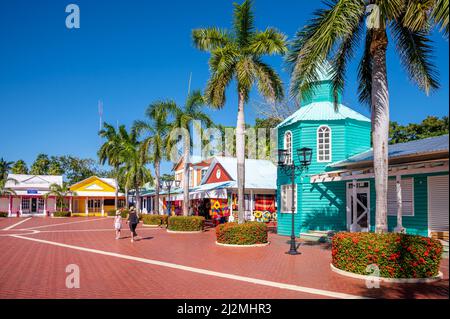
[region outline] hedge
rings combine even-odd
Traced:
[[[143,220],[143,224],[148,225],[154,225],[158,226],[162,224],[162,215],[151,215],[145,214],[147,215],[143,215],[142,220]]]
[[[123,218],[127,218],[128,216],[128,214],[129,210],[125,209],[120,209],[122,219]],[[111,210],[107,212],[107,215],[110,216],[115,216],[116,214],[116,210]]]
[[[201,216],[172,216],[168,218],[168,229],[172,231],[202,231],[204,227],[205,218]]]
[[[222,244],[243,245],[247,245],[264,244],[268,242],[268,229],[266,223],[254,222],[247,222],[242,224],[234,223],[228,223],[222,224],[216,227],[216,232],[217,242]]]
[[[367,266],[373,264],[378,265],[380,277],[391,278],[426,278],[438,276],[439,272],[442,251],[443,247],[440,241],[421,236],[392,233],[381,234],[371,233],[357,233],[339,232],[332,239],[332,263],[336,268],[358,274],[369,275],[366,271]]]
[[[53,217],[70,217],[71,215],[72,214],[68,211],[56,211],[54,212],[53,213]]]
[[[0,212],[0,217],[8,217],[8,213],[6,212]]]

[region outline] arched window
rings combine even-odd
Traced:
[[[326,126],[320,126],[317,131],[317,161],[320,162],[331,162],[332,160],[332,156],[331,135],[331,131],[330,127]]]
[[[292,132],[289,131],[285,133],[284,138],[284,149],[287,150],[286,161],[286,163],[287,165],[292,164],[292,153],[293,155],[292,148]]]

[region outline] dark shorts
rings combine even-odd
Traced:
[[[135,236],[137,235],[136,232],[137,223],[130,223],[129,226],[131,233],[132,231]]]

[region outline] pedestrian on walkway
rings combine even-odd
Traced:
[[[134,207],[132,206],[130,209],[130,210],[127,221],[127,224],[128,222],[131,233],[131,242],[134,242],[135,237],[137,237],[136,228],[139,222],[139,219],[136,211]]]
[[[116,213],[116,215],[114,219],[114,226],[116,234],[116,240],[121,238],[120,237],[122,224],[122,218],[120,210],[117,210]]]

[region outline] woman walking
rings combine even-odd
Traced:
[[[136,228],[139,222],[139,219],[136,211],[134,207],[131,207],[130,210],[127,221],[127,224],[128,222],[131,233],[131,242],[134,242],[134,238],[138,236],[136,232]]]

